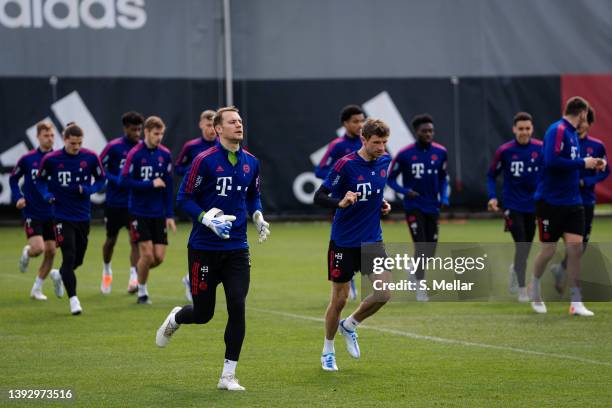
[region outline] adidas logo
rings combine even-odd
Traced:
[[[224,170],[222,166],[220,165],[218,165],[217,169],[216,167],[216,172],[224,172]]]
[[[363,181],[364,179],[363,175],[359,175],[357,179],[359,181]]]
[[[82,146],[99,153],[106,147],[107,141],[95,119],[76,90],[53,103],[50,107],[54,120],[49,116],[33,121],[33,125],[25,130],[26,139],[0,153],[0,165],[5,168],[13,168],[21,156],[39,144],[36,135],[36,123],[44,120],[54,124],[55,139],[53,149],[59,149],[63,147],[63,142],[58,129],[63,129],[64,124],[74,121],[81,127],[86,135]],[[10,170],[8,172],[0,174],[0,185],[3,189],[0,193],[0,204],[11,204],[11,195],[9,182]],[[95,194],[92,198],[92,202],[99,203],[104,202],[104,195]]]

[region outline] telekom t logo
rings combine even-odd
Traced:
[[[578,152],[577,154],[578,147],[576,146],[571,146],[571,153],[570,155],[572,160],[576,159],[577,156],[578,158]]]
[[[228,176],[224,177],[217,177],[216,186],[216,191],[221,191],[217,194],[220,196],[227,196],[226,191],[232,190],[232,178],[231,176]]]
[[[424,163],[413,163],[412,166],[412,173],[416,179],[420,179],[423,177],[421,177],[424,173]]]
[[[524,163],[521,161],[512,161],[510,164],[510,170],[514,177],[520,177],[523,171],[524,167]]]
[[[153,173],[153,169],[152,166],[142,166],[141,169],[140,175],[144,181],[149,181]]]
[[[357,189],[357,192],[361,193],[360,194],[359,202],[360,201],[367,201],[369,196],[372,194],[371,183],[369,182],[367,183],[359,183],[356,185]]]
[[[58,172],[58,179],[62,186],[68,186],[68,182],[69,184],[71,180],[71,173],[68,171],[60,171],[62,172]]]

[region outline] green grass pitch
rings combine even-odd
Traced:
[[[341,337],[336,342],[339,373],[322,372],[319,359],[323,340],[322,319],[330,291],[326,278],[325,257],[330,225],[323,223],[273,223],[270,240],[262,245],[252,242],[252,281],[247,303],[247,334],[236,374],[248,392],[232,393],[215,390],[222,365],[224,348],[223,337],[226,316],[223,292],[219,287],[216,316],[205,326],[182,326],[165,350],[155,347],[155,332],[173,305],[184,305],[184,290],[180,280],[186,271],[186,238],[191,225],[181,224],[176,237],[171,235],[165,264],[151,272],[149,288],[153,305],[140,307],[125,291],[128,277],[127,236],[122,231],[113,262],[114,279],[112,295],[104,296],[99,293],[103,228],[97,224],[93,226],[84,266],[77,270],[79,296],[85,312],[76,318],[69,314],[67,299],[54,298],[51,282],[45,282],[46,303],[32,300],[28,296],[40,259],[32,259],[28,273],[20,274],[16,264],[25,239],[21,228],[0,228],[0,387],[4,393],[0,406],[152,407],[291,407],[463,406],[506,407],[612,406],[612,303],[589,303],[596,316],[589,319],[569,318],[566,303],[550,303],[548,315],[533,315],[528,305],[511,302],[479,303],[390,303],[359,329],[362,358],[356,361],[346,353]],[[510,242],[510,235],[502,233],[500,220],[441,224],[441,240],[464,242]],[[7,402],[6,390],[10,388],[72,388],[77,398],[71,402]],[[409,241],[405,223],[384,224],[385,241],[392,242]],[[592,241],[612,242],[612,219],[596,219]],[[350,302],[347,313],[357,304]]]

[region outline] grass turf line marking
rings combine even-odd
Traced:
[[[456,345],[512,352],[517,353],[572,361],[601,366],[612,367],[612,363],[608,362],[561,354],[543,352],[507,346],[494,345],[482,343],[424,335],[393,329],[363,325],[358,326],[364,329],[386,333],[419,340],[424,340],[439,343]],[[258,312],[276,315],[288,318],[292,318],[316,322],[323,323],[325,319],[309,316],[258,308],[248,307],[247,309]]]

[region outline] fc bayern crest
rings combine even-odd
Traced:
[[[86,168],[87,166],[87,162],[85,161],[81,161],[80,164],[80,168]]]
[[[539,154],[537,154],[539,153],[535,151],[531,153],[531,157],[533,158],[537,158]]]
[[[250,166],[248,164],[244,164],[243,167],[243,172],[245,173],[249,173],[250,171]]]
[[[431,156],[431,160],[434,161],[436,161],[438,158],[437,154],[432,154]]]

